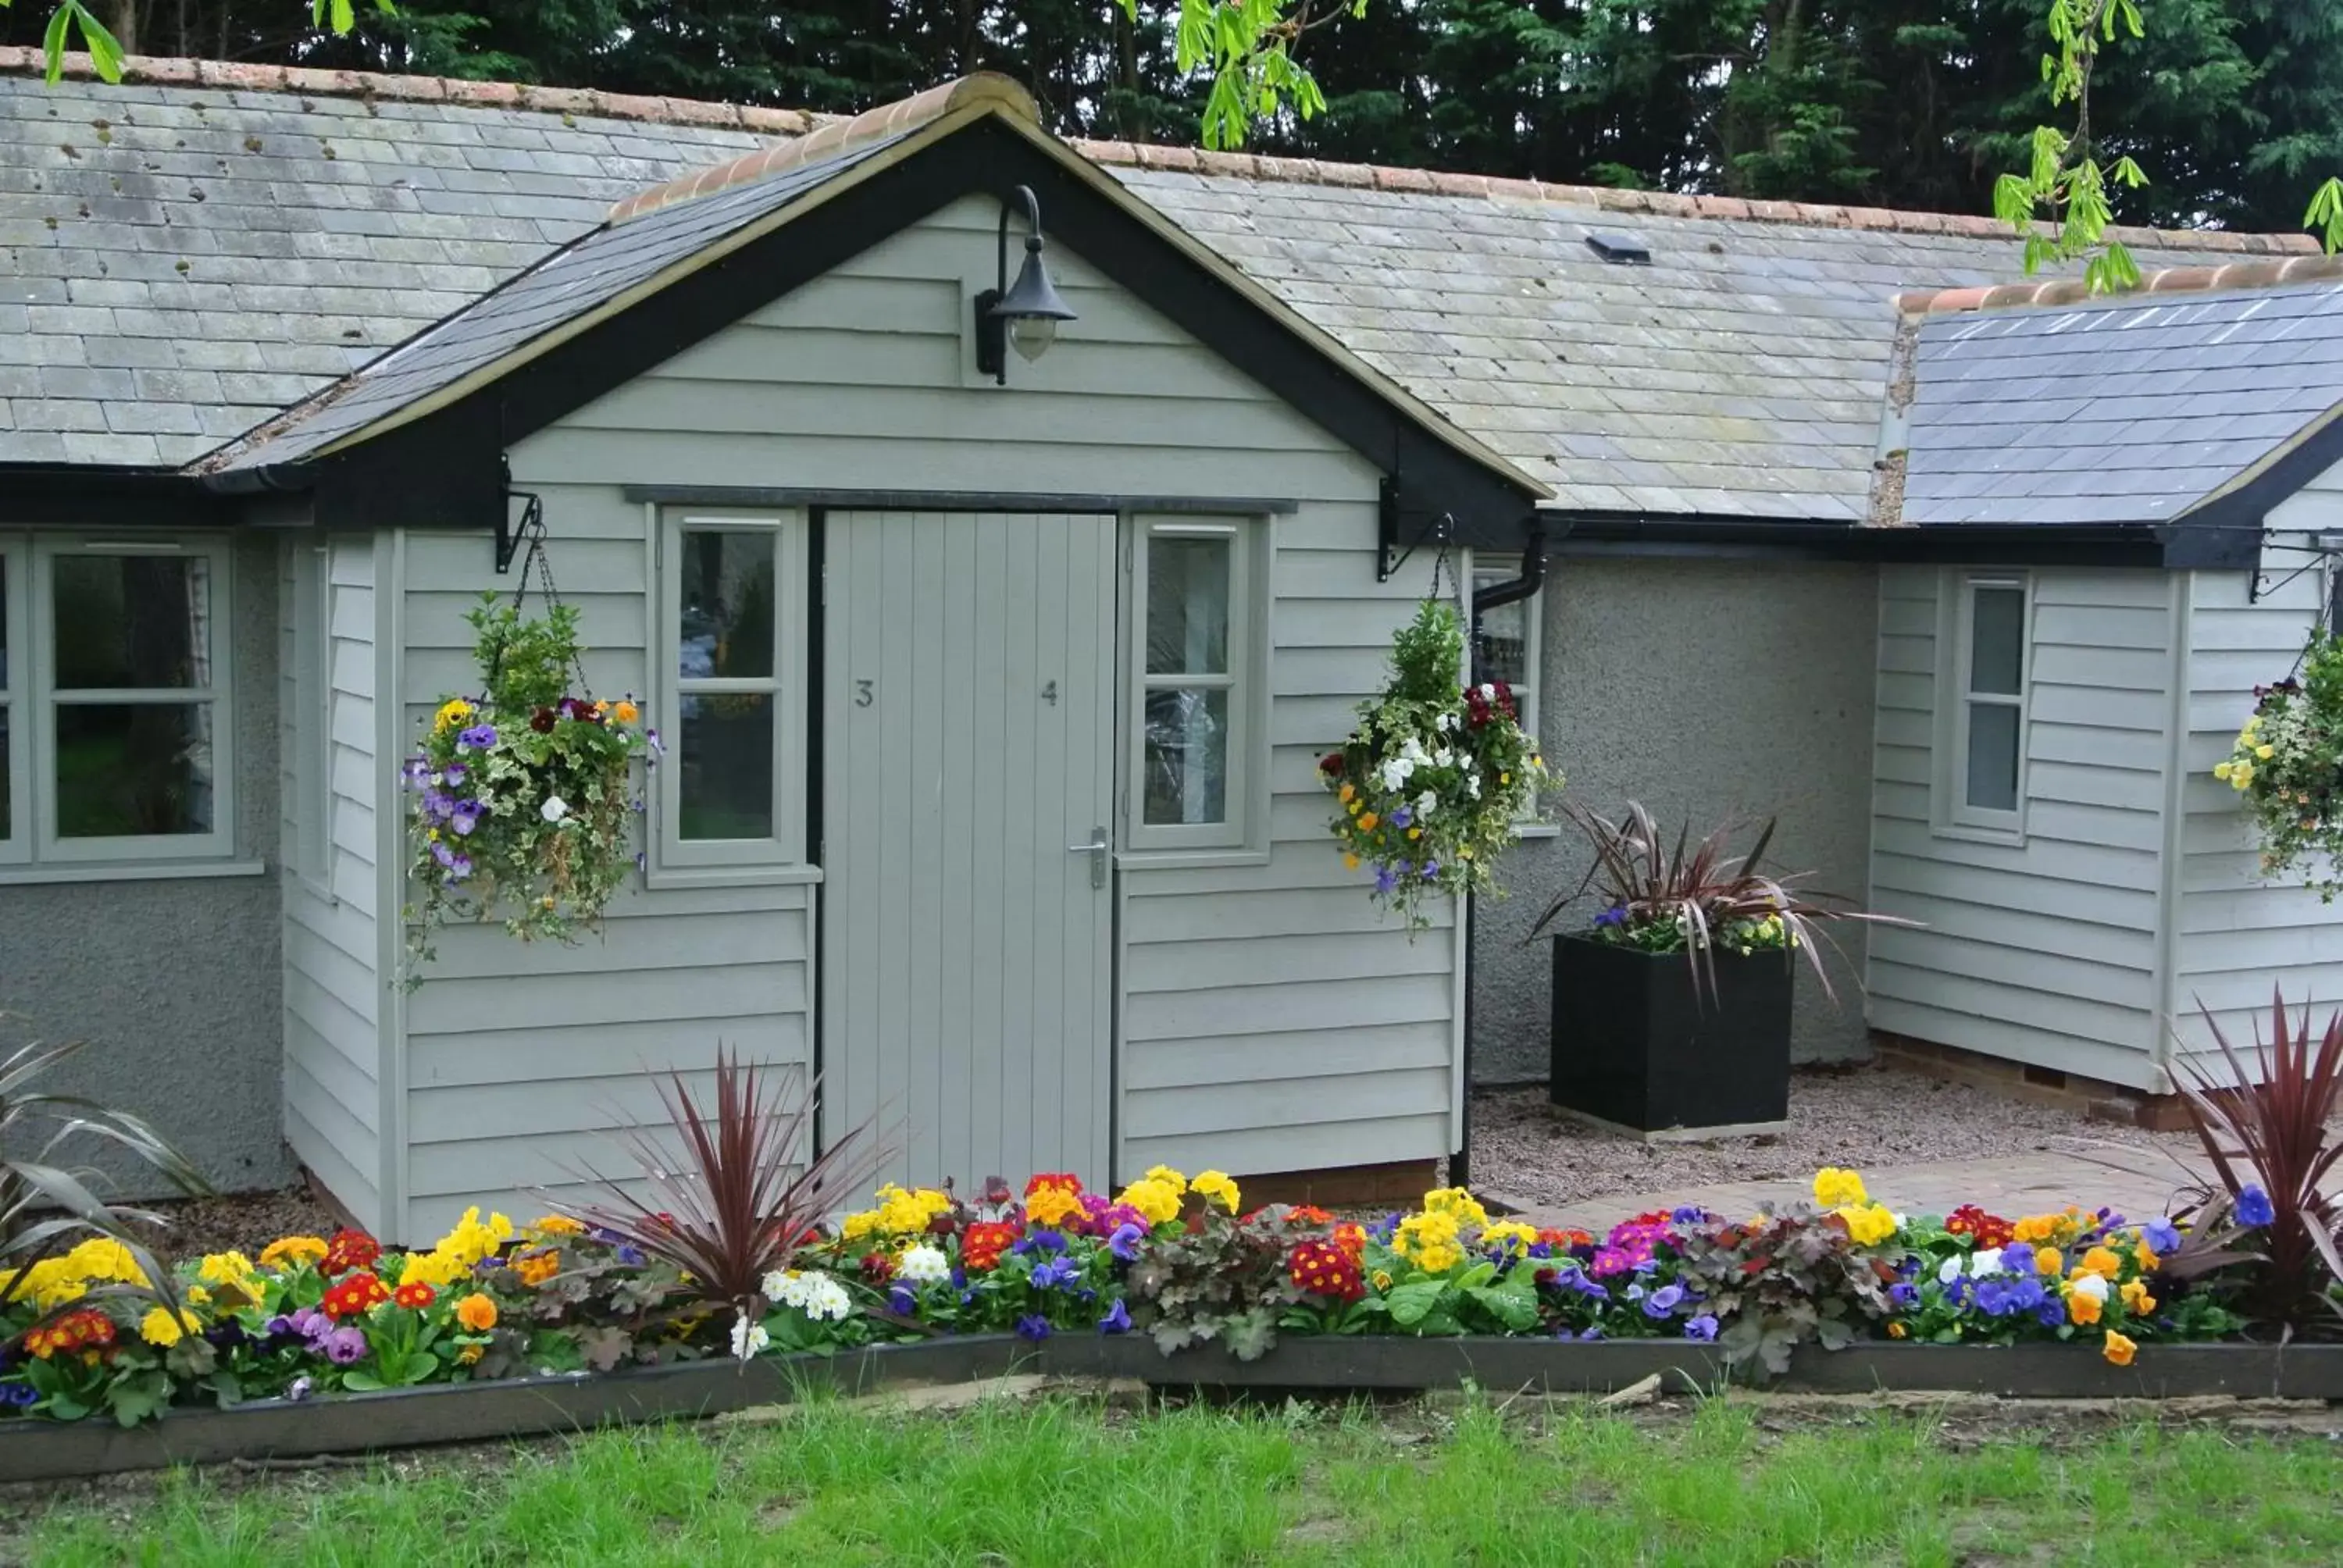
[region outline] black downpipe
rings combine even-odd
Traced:
[[[1534,512],[1526,521],[1520,576],[1469,595],[1468,646],[1472,663],[1471,676],[1477,683],[1484,675],[1481,623],[1486,610],[1528,598],[1539,592],[1544,580],[1552,519]],[[1474,1085],[1473,1036],[1475,967],[1473,900],[1467,896],[1461,912],[1465,950],[1463,989],[1463,1113],[1460,1123],[1458,1149],[1453,1153],[1447,1180],[1451,1186],[1470,1186]],[[1566,533],[1566,520],[1560,527]]]

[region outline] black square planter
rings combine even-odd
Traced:
[[[1763,1127],[1787,1118],[1794,955],[1783,952],[1715,955],[1714,993],[1704,979],[1696,991],[1693,966],[1684,954],[1654,954],[1587,937],[1562,936],[1554,940],[1549,1093],[1553,1103],[1635,1131]]]

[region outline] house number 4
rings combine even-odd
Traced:
[[[855,682],[854,704],[859,708],[870,708],[875,700],[873,680],[860,678]]]
[[[1041,694],[1045,702],[1053,706],[1057,703],[1059,696],[1058,683],[1053,679],[1045,684]]]

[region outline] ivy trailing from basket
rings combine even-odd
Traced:
[[[2257,707],[2241,729],[2229,758],[2216,766],[2214,775],[2237,790],[2255,824],[2261,849],[2260,870],[2267,879],[2298,873],[2328,902],[2343,890],[2343,635],[2322,629],[2314,632],[2301,658],[2300,674],[2256,689]]]
[[[498,919],[517,939],[569,941],[598,925],[606,905],[639,861],[628,838],[642,805],[636,764],[658,749],[657,732],[642,728],[640,709],[631,698],[604,702],[584,693],[576,609],[556,601],[534,618],[489,594],[468,616],[483,680],[478,696],[447,696],[429,719],[404,773],[412,796],[409,869],[416,894],[407,910],[412,955],[427,961],[436,932],[447,923]]]
[[[1342,747],[1321,759],[1321,776],[1341,807],[1331,826],[1351,868],[1373,867],[1375,900],[1404,917],[1411,932],[1430,925],[1430,909],[1438,900],[1493,888],[1492,863],[1517,837],[1515,827],[1549,778],[1534,739],[1522,732],[1513,695],[1504,682],[1463,685],[1464,630],[1453,606],[1433,598],[1394,638],[1391,679],[1383,694],[1361,709],[1362,720]]]

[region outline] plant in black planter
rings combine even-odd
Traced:
[[[1908,924],[1856,910],[1844,900],[1802,888],[1805,874],[1760,869],[1775,828],[1767,821],[1746,854],[1729,852],[1734,824],[1722,825],[1695,843],[1683,828],[1670,843],[1644,807],[1631,801],[1621,822],[1571,804],[1564,812],[1587,838],[1595,857],[1584,879],[1540,915],[1531,936],[1543,934],[1592,890],[1599,907],[1585,928],[1554,934],[1550,1096],[1554,1103],[1638,1131],[1763,1127],[1786,1119],[1792,1002],[1796,960],[1803,954],[1826,995],[1835,997],[1819,957],[1819,924],[1845,919]]]

